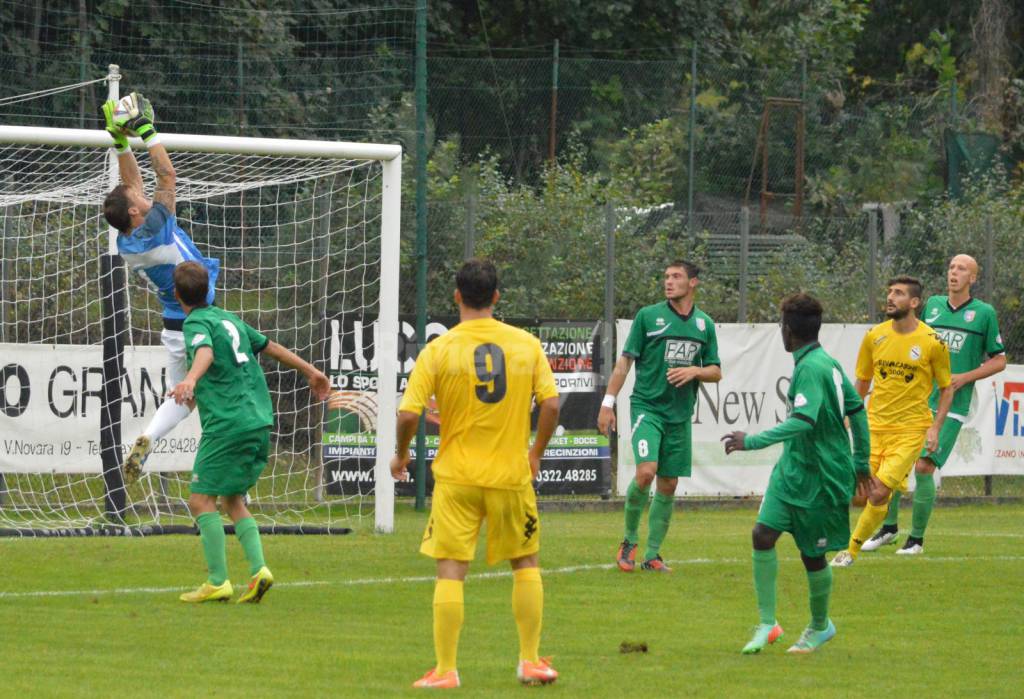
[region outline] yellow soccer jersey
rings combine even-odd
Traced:
[[[950,359],[947,347],[929,326],[921,321],[913,332],[901,335],[893,330],[893,322],[889,320],[874,327],[865,336],[859,351],[856,367],[856,375],[859,380],[873,382],[868,404],[869,427],[873,432],[927,429],[931,425],[933,417],[928,405],[933,381],[942,389],[950,384]]]
[[[433,476],[438,481],[457,484],[509,489],[522,487],[531,481],[528,453],[533,398],[540,402],[558,395],[549,363],[538,340],[527,332],[489,318],[463,322],[427,345],[418,357],[398,410],[420,414],[434,395],[440,416],[440,447],[433,464]]]

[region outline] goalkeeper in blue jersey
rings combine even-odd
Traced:
[[[215,283],[219,270],[219,261],[202,256],[187,233],[178,225],[175,213],[176,173],[165,147],[161,143],[153,122],[153,110],[149,101],[139,93],[134,92],[119,101],[109,100],[102,106],[107,130],[112,137],[117,155],[121,181],[106,197],[103,206],[106,221],[119,231],[117,242],[118,252],[130,268],[145,278],[158,297],[163,309],[162,343],[168,351],[167,378],[171,386],[178,385],[186,376],[186,353],[184,344],[183,327],[186,314],[174,295],[173,271],[177,264],[188,261],[200,262],[209,272],[208,304],[213,304]],[[124,464],[126,480],[132,482],[137,479],[154,442],[167,434],[189,415],[191,407],[165,399],[142,435],[137,438]],[[128,143],[128,136],[139,136],[146,145],[156,177],[156,186],[152,200],[145,195],[140,168]]]

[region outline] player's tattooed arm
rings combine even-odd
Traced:
[[[149,148],[149,152],[153,169],[156,175],[156,187],[153,198],[155,202],[162,204],[171,214],[175,214],[176,196],[176,172],[164,145],[160,143],[156,143]]]
[[[118,154],[117,158],[121,183],[134,189],[140,192],[143,192],[143,182],[140,169],[134,154],[129,148],[127,151]]]

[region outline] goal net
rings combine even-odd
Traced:
[[[340,348],[358,341],[365,364],[359,390],[338,390],[323,405],[312,398],[304,379],[293,370],[262,360],[276,409],[269,463],[250,495],[250,508],[264,530],[291,532],[340,532],[373,512],[378,530],[392,530],[394,489],[386,457],[393,453],[397,363],[397,308],[401,150],[400,146],[161,134],[177,171],[177,218],[204,256],[221,260],[215,302],[334,377],[349,367],[339,366]],[[102,200],[119,178],[105,131],[0,126],[0,528],[6,534],[143,534],[182,530],[193,525],[186,506],[191,468],[200,434],[196,413],[155,445],[140,480],[126,487],[121,480],[120,463],[168,390],[160,304],[141,278],[126,270],[102,214]],[[368,445],[355,478],[336,479],[328,426],[349,419]],[[144,147],[137,140],[133,145],[150,195],[155,182]]]

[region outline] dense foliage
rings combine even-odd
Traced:
[[[435,0],[429,3],[428,42],[429,309],[435,314],[450,310],[450,273],[470,250],[495,257],[505,271],[505,302],[508,315],[597,317],[604,311],[606,205],[616,218],[615,314],[622,316],[656,297],[662,261],[689,254],[707,267],[703,303],[726,321],[737,313],[739,209],[752,207],[747,318],[770,319],[778,296],[798,286],[821,293],[834,320],[868,319],[865,203],[895,203],[903,212],[898,231],[886,229],[877,278],[891,269],[918,271],[939,291],[942,260],[968,247],[986,259],[978,234],[992,220],[997,285],[1019,285],[1021,186],[1024,167],[1024,15],[1012,0],[869,2],[865,0],[658,0],[570,3],[547,0]],[[220,4],[179,0],[82,0],[75,4],[25,0],[0,4],[0,73],[6,96],[101,77],[111,61],[121,64],[127,88],[143,87],[158,105],[158,119],[167,129],[210,133],[400,141],[407,148],[402,304],[413,310],[415,130],[413,3],[373,4],[352,0],[289,0],[286,9],[256,0]],[[7,122],[96,127],[100,83],[25,103],[0,103],[0,119]],[[998,144],[997,158],[959,154],[969,185],[960,200],[948,197],[949,133],[986,134]],[[797,177],[796,111],[777,111],[759,141],[766,97],[801,98],[804,113],[802,179]],[[994,299],[1007,319],[1018,313],[1012,293]],[[556,113],[552,111],[554,41],[559,41]],[[761,216],[757,204],[761,186],[778,193]],[[802,216],[796,218],[791,195],[800,184],[805,198]],[[556,160],[547,158],[553,125]]]

